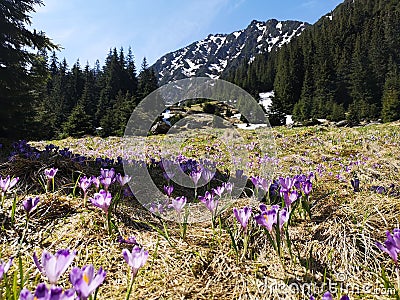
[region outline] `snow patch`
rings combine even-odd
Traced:
[[[233,34],[235,37],[236,38],[237,38],[241,35],[242,31],[235,31],[237,32],[233,32]]]
[[[259,98],[260,96],[259,103],[259,104],[263,106],[267,112],[268,112],[272,104],[272,100],[274,97],[274,91],[270,91],[270,92],[259,93]]]

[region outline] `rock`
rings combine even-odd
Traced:
[[[165,134],[169,131],[170,127],[170,126],[165,123],[166,122],[159,121],[151,128],[150,132],[153,134]]]
[[[343,120],[336,122],[335,126],[339,127],[343,127],[348,125],[348,121],[346,120]]]

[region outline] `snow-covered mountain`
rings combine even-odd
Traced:
[[[243,59],[248,58],[251,62],[256,54],[268,52],[289,42],[292,38],[301,34],[304,29],[311,25],[307,23],[296,21],[280,21],[273,19],[263,22],[254,20],[246,29],[227,34],[211,34],[206,38],[200,41],[195,42],[181,49],[167,54],[162,57],[152,66],[157,74],[161,85],[170,81],[186,78],[193,76],[208,76],[212,78],[218,78],[225,69],[232,65],[239,65]]]

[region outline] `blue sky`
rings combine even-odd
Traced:
[[[209,33],[228,33],[245,28],[253,20],[265,21],[272,18],[280,20],[298,20],[313,23],[321,16],[333,10],[343,0],[167,0],[43,0],[45,5],[37,8],[37,12],[32,15],[32,27],[45,32],[55,43],[60,44],[64,49],[57,55],[61,58],[65,57],[70,67],[79,57],[81,64],[93,64],[97,58],[102,66],[110,48],[117,47],[126,49],[131,45],[138,67],[145,55],[150,65],[163,55],[206,37]]]

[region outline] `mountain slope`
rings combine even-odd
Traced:
[[[307,28],[300,37],[285,45],[271,55],[256,56],[252,64],[242,64],[227,74],[223,74],[223,79],[233,82],[255,95],[261,92],[275,90],[275,95],[272,106],[273,111],[282,114],[293,114],[296,120],[305,121],[312,119],[325,118],[335,121],[347,118],[352,125],[364,121],[381,119],[385,121],[393,121],[400,118],[400,2],[396,0],[346,0],[331,12],[323,16],[312,26]]]
[[[218,78],[228,65],[238,65],[246,58],[252,60],[257,54],[269,52],[274,49],[280,47],[284,44],[289,42],[292,38],[301,34],[303,30],[311,25],[307,23],[296,21],[280,21],[272,19],[265,22],[253,21],[246,29],[227,34],[211,34],[206,38],[200,41],[195,42],[181,49],[167,54],[162,57],[152,66],[156,73],[161,84],[174,80],[186,78],[193,76],[208,76],[212,78]]]

